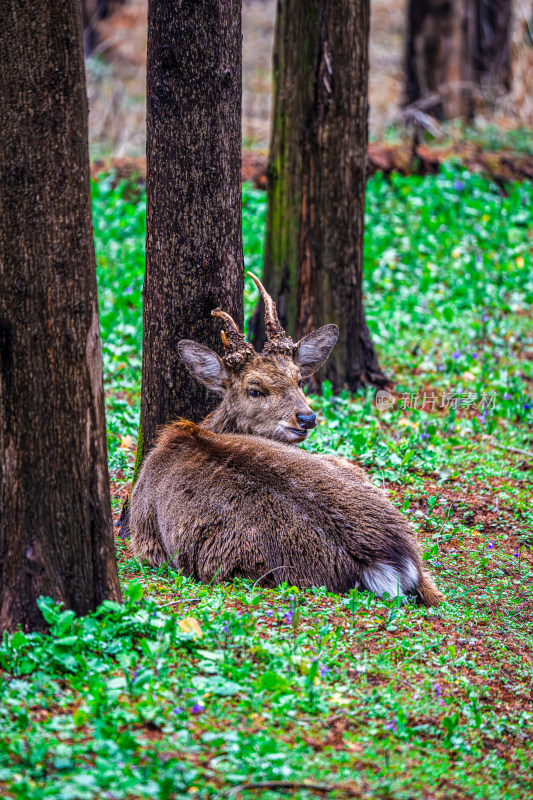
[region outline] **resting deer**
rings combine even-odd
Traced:
[[[145,461],[131,497],[129,524],[134,552],[156,567],[169,561],[186,575],[205,583],[243,577],[270,586],[285,582],[299,587],[324,586],[330,591],[341,593],[355,587],[382,595],[414,595],[426,605],[437,605],[443,598],[425,571],[410,523],[368,479],[363,470],[344,459],[306,452],[296,447],[317,423],[303,393],[303,380],[324,364],[338,338],[338,327],[327,324],[294,344],[279,323],[274,303],[256,277],[252,276],[265,302],[267,341],[261,354],[257,354],[229,315],[217,308],[211,313],[223,321],[224,358],[193,340],[179,342],[180,355],[194,377],[223,398],[218,408],[198,425],[188,421],[177,421],[165,428]]]

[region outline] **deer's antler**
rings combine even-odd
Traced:
[[[290,336],[286,334],[279,321],[275,304],[273,300],[257,277],[252,272],[246,273],[250,276],[258,288],[265,305],[265,324],[267,340],[263,348],[263,353],[284,355],[292,357],[294,354],[296,346]]]
[[[235,369],[239,367],[246,361],[253,357],[255,353],[253,346],[245,341],[244,334],[240,331],[238,326],[230,315],[219,308],[215,308],[210,314],[223,320],[226,329],[221,331],[221,336],[225,351],[223,360],[227,367],[231,369]]]

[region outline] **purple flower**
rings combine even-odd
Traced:
[[[320,665],[319,668],[319,673],[322,678],[324,678],[329,671],[330,671],[328,667],[325,665]]]
[[[396,729],[396,724],[393,722],[389,723],[384,724],[384,728],[388,730],[395,731]]]
[[[291,609],[284,615],[283,619],[289,624],[292,624],[294,613],[292,609]]]
[[[519,556],[519,547],[521,546],[517,545],[517,548],[515,554],[514,552],[514,557],[518,558]]]
[[[478,353],[477,352],[473,352],[471,355],[473,359],[477,359],[478,355]]]
[[[269,610],[270,611],[266,611],[266,616],[270,617],[273,616],[273,612]]]
[[[438,683],[434,683],[433,686],[434,691],[437,696],[437,700],[440,707],[444,705],[444,701],[441,696],[442,694],[442,690],[439,685]]]
[[[477,415],[477,417],[476,417],[481,424],[485,424],[486,422],[486,412],[485,412],[481,415]]]
[[[462,192],[464,189],[464,183],[461,181],[456,179],[455,181],[454,179],[453,187],[456,192]]]
[[[508,401],[512,399],[512,395],[510,393],[506,392],[505,393],[503,396],[503,399]]]
[[[529,402],[527,402],[523,404],[523,408],[526,410],[530,410],[531,408],[531,403]]]
[[[493,549],[494,547],[494,542],[490,542],[487,544],[487,548],[489,549]]]
[[[173,709],[172,712],[173,713],[175,714],[184,713],[184,709],[182,706],[178,706]]]
[[[439,364],[437,368],[439,372],[441,372],[445,370],[445,366],[443,364]]]
[[[128,286],[124,291],[125,296],[126,295],[130,295],[133,294],[133,288],[132,286]]]
[[[227,632],[229,628],[229,624],[225,624],[223,627],[223,632]]]
[[[456,360],[460,358],[461,356],[461,352],[457,350],[452,354],[452,358]]]
[[[430,438],[430,435],[427,433],[422,433],[420,437],[420,438],[425,440]]]
[[[193,705],[192,710],[192,714],[196,715],[200,713],[204,710],[205,707],[201,704],[197,703]]]
[[[442,692],[442,690],[439,684],[433,684],[433,688],[437,697],[438,703],[441,707],[445,705],[444,701],[441,696]]]
[[[137,670],[133,670],[132,674],[131,683],[134,684],[138,675],[138,671]]]
[[[488,314],[484,314],[482,318],[482,321],[485,322],[489,321],[490,317]]]

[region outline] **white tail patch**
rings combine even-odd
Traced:
[[[407,590],[415,588],[419,585],[420,580],[420,576],[417,569],[415,563],[410,559],[406,559],[403,565],[404,580],[403,584]]]
[[[401,595],[407,595],[411,589],[415,588],[419,581],[418,573],[415,565],[410,559],[406,559],[401,570],[392,565],[384,563],[378,563],[374,566],[365,570],[364,576],[367,586],[375,595],[380,596],[387,592],[392,598]]]

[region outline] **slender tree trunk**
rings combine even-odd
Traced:
[[[241,82],[242,70],[241,5],[238,0],[149,0],[148,20],[147,205],[146,273],[144,289],[141,433],[138,448],[137,470],[143,455],[152,447],[159,426],[180,416],[197,421],[217,405],[215,397],[193,380],[179,356],[177,345],[180,339],[193,339],[222,352],[220,332],[210,313],[218,305],[242,324],[243,267],[242,256],[240,157],[241,149]]]
[[[382,386],[387,382],[378,365],[365,320],[362,299],[362,255],[367,144],[369,0],[278,0],[274,61],[274,108],[268,179],[268,204],[264,275],[265,286],[277,301],[280,318],[288,333],[299,338],[324,323],[337,323],[341,331],[339,341],[318,380],[328,377],[337,391],[345,386],[353,390],[367,382]],[[258,347],[265,338],[261,314],[255,317],[255,340]]]
[[[34,630],[46,627],[35,601],[41,595],[51,596],[82,615],[94,609],[106,598],[120,599],[113,540],[106,450],[103,384],[90,199],[87,112],[79,0],[35,3],[28,0],[5,0],[0,17],[0,407],[0,628]]]
[[[424,110],[445,119],[462,118],[466,120],[472,119],[480,92],[489,103],[511,87],[510,45],[512,28],[512,0],[409,0],[406,72],[406,99],[408,104],[415,103]]]
[[[123,4],[125,0],[81,0],[82,14],[82,21],[84,52],[86,56],[92,55],[99,43],[99,24],[101,20],[105,19],[115,11],[117,7]]]
[[[512,11],[512,0],[477,0],[477,10],[475,22],[475,41],[472,46],[473,68],[474,79],[479,83],[483,91],[494,97],[510,91],[512,83],[511,50],[513,16]]]
[[[91,55],[94,51],[98,42],[98,22],[107,16],[109,3],[108,0],[81,0],[83,40],[84,51],[86,56]]]

